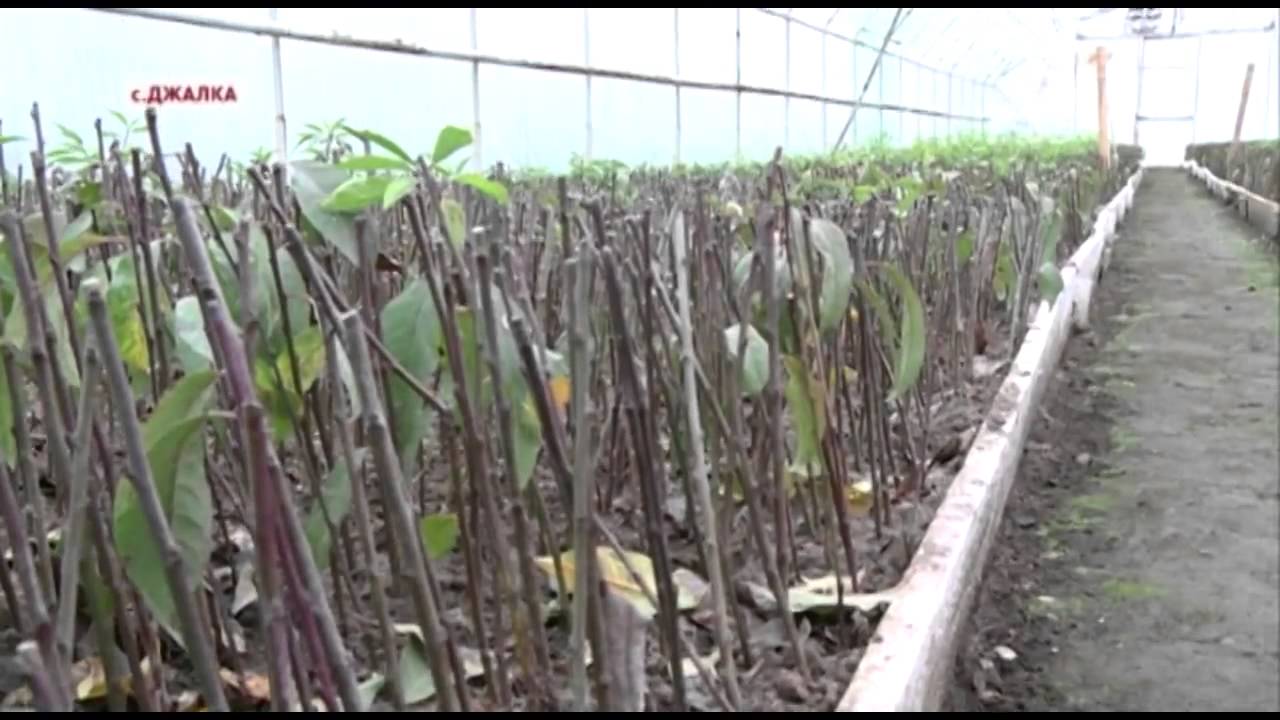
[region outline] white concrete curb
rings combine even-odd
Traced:
[[[1205,184],[1211,193],[1225,201],[1233,202],[1237,212],[1255,227],[1280,241],[1280,203],[1263,197],[1234,183],[1218,178],[1209,170],[1200,165],[1194,159],[1182,163],[1182,168]]]
[[[1021,459],[1023,448],[1047,384],[1059,361],[1069,335],[1069,322],[1080,328],[1087,325],[1089,303],[1101,269],[1107,265],[1118,224],[1131,208],[1144,171],[1140,167],[1104,208],[1095,223],[1093,232],[1062,268],[1063,290],[1052,305],[1041,300],[1034,320],[974,442],[925,535],[836,710],[840,712],[907,712],[938,711],[951,681],[959,629],[967,619]]]

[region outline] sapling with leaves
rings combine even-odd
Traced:
[[[178,686],[218,684],[227,702],[360,709],[385,701],[399,709],[559,707],[633,709],[747,709],[769,702],[773,681],[734,684],[780,643],[785,670],[811,671],[813,647],[800,631],[831,619],[841,654],[863,642],[851,617],[889,599],[920,522],[911,509],[935,499],[947,478],[930,472],[940,418],[955,417],[973,390],[974,334],[1004,335],[1020,301],[1053,298],[1057,250],[1070,251],[1096,190],[1115,181],[1094,163],[1089,145],[972,138],[843,151],[836,156],[670,169],[582,161],[563,177],[468,168],[469,131],[446,126],[417,157],[384,135],[340,122],[306,128],[313,155],[285,169],[257,156],[239,177],[231,159],[203,165],[194,146],[164,155],[154,110],[145,151],[99,123],[97,144],[53,136],[68,147],[4,196],[23,199],[0,240],[31,239],[0,254],[0,310],[7,353],[0,399],[0,454],[25,491],[1,498],[32,541],[5,592],[19,601],[19,627],[39,641],[26,584],[44,594],[50,645],[34,644],[41,667],[65,673],[72,667],[58,643],[73,605],[93,621],[93,641],[116,635],[129,668],[109,651],[89,660],[133,685],[104,684],[108,707],[190,708]],[[145,464],[183,562],[198,633],[222,662],[203,668],[169,589],[126,446],[128,417],[136,416]],[[1065,211],[1060,242],[1047,215],[1020,241],[1001,234],[1010,194],[1026,206],[1052,196]],[[117,381],[92,411],[90,348],[112,370],[95,338],[108,330],[132,405],[121,405]],[[44,437],[52,498],[43,502],[29,445]],[[662,657],[658,673],[636,662],[651,629]],[[69,677],[32,687],[49,706],[72,687]],[[59,563],[67,542],[85,547],[81,563]],[[112,459],[122,448],[130,477],[117,483]],[[777,638],[768,639],[753,614],[775,619]],[[169,656],[201,672],[174,676]],[[76,590],[56,592],[67,574],[79,574]],[[41,542],[51,527],[64,544]]]

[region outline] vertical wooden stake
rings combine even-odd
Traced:
[[[1249,63],[1247,67],[1233,138],[1233,142],[1228,155],[1226,172],[1230,174],[1230,168],[1237,154],[1240,143],[1251,83],[1254,72],[1254,63]]]
[[[1096,50],[1089,58],[1089,62],[1097,66],[1098,100],[1098,149],[1103,168],[1110,169],[1110,149],[1108,129],[1106,94],[1105,90],[1106,80],[1106,62],[1110,55],[1103,46],[1098,46]]]

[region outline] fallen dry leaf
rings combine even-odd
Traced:
[[[658,614],[645,593],[646,589],[656,599],[658,594],[652,560],[647,556],[637,552],[625,552],[625,561],[612,548],[601,546],[597,548],[597,559],[602,580],[618,595],[632,604],[647,621]],[[705,589],[693,584],[687,575],[673,571],[674,582],[677,586],[677,607],[682,611],[696,608],[705,593]],[[561,554],[560,560],[566,584],[571,589],[574,585],[574,551],[570,549]],[[554,585],[556,576],[554,560],[549,555],[535,558],[536,565],[544,572]],[[628,563],[644,582],[644,589],[636,583],[634,577],[628,568]]]
[[[259,702],[270,702],[271,694],[269,679],[264,675],[252,672],[246,672],[242,678],[237,676],[233,671],[223,668],[219,673],[221,678],[228,686],[246,697]]]
[[[857,515],[864,516],[870,512],[873,502],[873,483],[869,480],[860,480],[846,488],[846,497],[849,509]]]

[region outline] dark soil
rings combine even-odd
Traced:
[[[1093,330],[1072,338],[1032,435],[956,666],[951,711],[1280,711],[1280,434],[1277,395],[1280,382],[1280,303],[1275,262],[1265,241],[1182,172],[1149,169],[1092,309]]]

